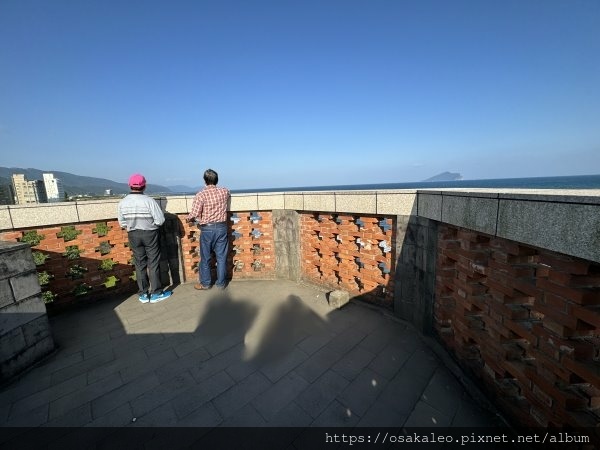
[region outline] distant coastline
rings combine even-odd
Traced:
[[[589,175],[540,177],[490,179],[471,180],[462,178],[460,173],[444,172],[422,181],[390,183],[360,183],[341,185],[294,186],[276,187],[246,188],[231,189],[232,193],[271,192],[309,191],[381,190],[396,189],[421,189],[456,188],[461,189],[478,188],[499,189],[504,188],[527,189],[600,189],[600,174]],[[22,173],[30,180],[41,179],[43,173],[54,173],[63,183],[64,190],[71,196],[94,197],[106,198],[106,191],[110,190],[114,196],[120,196],[130,191],[126,183],[119,183],[108,179],[83,176],[54,170],[26,169],[0,167],[0,193],[6,192],[11,183],[10,179],[13,173]],[[182,185],[172,186],[165,186],[149,184],[147,192],[153,195],[195,195],[203,186],[194,187]]]
[[[344,185],[288,187],[250,189],[232,189],[231,193],[268,192],[313,191],[375,190],[382,189],[424,189],[447,188],[492,188],[541,189],[600,189],[600,174],[596,175],[541,177],[473,180],[441,181],[432,181],[401,183],[358,184]]]

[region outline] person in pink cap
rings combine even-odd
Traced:
[[[129,179],[130,193],[121,200],[118,205],[118,219],[120,226],[128,232],[129,246],[135,256],[136,278],[139,289],[139,301],[143,303],[157,303],[171,296],[171,292],[163,290],[160,278],[160,255],[159,228],[165,221],[164,215],[158,203],[152,198],[144,194],[146,186],[146,178],[140,174],[134,174]]]

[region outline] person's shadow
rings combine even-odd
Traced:
[[[308,336],[325,332],[326,328],[326,321],[312,310],[296,295],[289,295],[286,299],[272,308],[267,308],[262,319],[250,333],[246,340],[245,358],[249,361],[260,366],[272,363],[283,358],[290,353],[299,342]]]
[[[160,247],[161,251],[160,268],[160,276],[162,285],[165,286],[165,290],[171,290],[180,284],[182,280],[182,275],[181,271],[183,266],[181,262],[182,256],[180,253],[181,244],[181,240],[184,236],[184,228],[182,222],[175,214],[164,212],[165,220],[164,224],[160,228]]]

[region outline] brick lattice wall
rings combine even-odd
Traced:
[[[79,223],[19,230],[0,233],[0,240],[18,242],[29,232],[39,236],[40,242],[32,247],[32,252],[45,255],[45,261],[37,266],[38,273],[45,274],[47,282],[41,286],[46,299],[48,310],[53,311],[72,304],[93,299],[99,299],[120,294],[127,296],[137,292],[137,284],[134,278],[135,270],[132,253],[128,246],[127,233],[120,228],[117,219],[101,222]],[[230,234],[231,244],[228,262],[229,276],[236,279],[250,278],[271,279],[275,278],[275,262],[273,236],[272,213],[268,211],[259,213],[249,212],[235,213],[235,222],[231,221]],[[175,216],[181,233],[178,237],[182,255],[184,281],[195,281],[198,277],[198,265],[199,231],[196,226],[187,223],[185,214]],[[69,240],[59,236],[65,227],[70,228],[74,237]],[[113,260],[111,269],[101,268],[102,260]],[[106,235],[100,236],[98,232],[98,223],[106,230]],[[67,256],[69,248],[77,250],[77,255],[73,253]],[[107,288],[107,280],[111,286]]]
[[[132,255],[127,243],[127,233],[121,229],[116,219],[108,221],[72,224],[48,227],[26,229],[0,233],[0,239],[7,241],[22,241],[27,232],[34,233],[41,237],[39,244],[32,246],[32,252],[45,255],[45,261],[37,266],[37,271],[48,275],[47,283],[41,285],[42,293],[50,293],[54,298],[50,301],[45,297],[49,311],[84,299],[99,298],[117,294],[130,294],[137,291],[137,284],[131,277],[135,271],[131,261]],[[75,236],[71,239],[59,236],[66,226],[70,228]],[[112,260],[112,269],[101,269],[102,260]],[[98,230],[98,223],[106,226],[106,234],[100,237]],[[67,256],[69,248],[76,251]],[[106,287],[107,282],[115,286]]]
[[[272,216],[271,211],[248,211],[230,214],[229,222],[230,250],[228,261],[228,277],[235,279],[273,279],[275,275],[275,263]],[[196,226],[185,221],[187,215],[178,215],[184,226],[184,236],[181,241],[186,281],[198,280],[199,247],[200,232]]]
[[[367,300],[390,308],[393,303],[393,295],[394,251],[395,245],[393,234],[395,227],[394,218],[366,216],[319,214],[319,213],[301,214],[301,269],[304,278],[311,282],[331,288],[347,290],[353,296],[360,296]]]
[[[517,243],[446,225],[440,225],[436,285],[436,302],[434,306],[435,327],[440,337],[464,367],[481,379],[500,407],[524,426],[596,426],[600,418],[600,265],[587,261],[525,246]]]

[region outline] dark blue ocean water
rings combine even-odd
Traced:
[[[232,193],[267,192],[310,191],[324,191],[362,190],[385,189],[424,189],[447,188],[509,188],[532,189],[600,189],[600,175],[584,175],[579,176],[538,177],[473,180],[466,180],[442,182],[383,183],[377,184],[363,184],[295,187],[280,187],[253,189],[241,189],[231,190]]]

